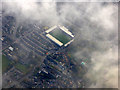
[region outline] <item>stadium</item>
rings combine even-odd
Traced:
[[[61,47],[61,46],[65,46],[65,47],[71,43],[72,41],[73,43],[74,37],[74,36],[68,29],[63,26],[57,25],[59,26],[54,26],[44,32],[46,32],[46,37],[48,38]]]

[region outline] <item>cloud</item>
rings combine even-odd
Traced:
[[[117,24],[118,16],[118,10],[117,5],[116,5],[112,3],[83,3],[79,2],[75,3],[74,2],[70,3],[60,2],[48,2],[50,3],[44,2],[45,3],[41,2],[38,3],[34,2],[30,2],[23,0],[24,1],[13,2],[9,2],[3,3],[3,9],[5,9],[5,14],[11,14],[15,16],[17,20],[17,22],[23,22],[24,24],[24,21],[29,20],[33,22],[37,22],[40,24],[44,22],[49,26],[55,25],[58,24],[63,24],[68,23],[71,25],[67,27],[69,27],[74,28],[72,32],[76,35],[75,40],[72,45],[73,48],[79,47],[74,54],[75,58],[78,60],[81,58],[87,58],[91,59],[91,66],[85,76],[89,79],[91,83],[88,87],[97,87],[95,88],[102,87],[118,87],[118,59],[118,42],[117,44],[118,38],[118,27],[118,22]]]
[[[99,53],[101,52],[94,52],[92,56],[92,65],[93,65],[90,69],[86,75],[89,79],[94,82],[95,80],[95,83],[93,83],[89,86],[92,87],[97,87],[99,88],[104,87],[102,88],[109,87],[118,87],[118,66],[117,68],[118,64],[118,52],[117,54],[118,50],[116,46],[115,48],[109,48],[111,49],[104,51],[106,52]]]
[[[88,86],[91,87],[99,88],[104,87],[118,87],[118,31],[117,26],[118,28],[117,19],[117,8],[116,6],[111,4],[105,5],[106,6],[97,3],[93,3],[88,5],[86,6],[88,6],[85,12],[87,13],[86,18],[90,21],[85,21],[86,26],[81,27],[81,31],[79,37],[76,38],[80,38],[75,41],[76,45],[74,46],[82,46],[82,48],[75,53],[75,57],[79,58],[77,59],[90,57],[91,59],[91,68],[89,68],[88,72],[86,75],[86,76],[91,82],[92,83]]]

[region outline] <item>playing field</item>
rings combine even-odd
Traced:
[[[49,34],[50,34],[58,40],[64,44],[68,43],[71,39],[72,41],[72,37],[71,37],[68,35],[63,31],[58,28],[54,29],[56,30],[52,30]]]
[[[3,72],[7,71],[12,63],[11,62],[6,56],[2,55],[2,72]]]
[[[29,70],[28,66],[24,65],[20,63],[18,63],[15,65],[16,69],[17,69],[24,73],[25,75]]]

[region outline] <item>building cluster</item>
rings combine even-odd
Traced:
[[[26,29],[25,27],[21,25],[17,27],[16,28],[15,22],[15,20],[13,24],[10,24],[10,20],[9,19],[5,21],[4,20],[3,26],[4,32],[3,30],[3,35],[0,39],[3,43],[1,44],[4,45],[2,52],[3,55],[8,58],[8,60],[12,61],[12,63],[8,64],[12,67],[7,68],[3,75],[3,81],[4,87],[13,87],[32,88],[60,88],[72,87],[70,88],[81,86],[81,83],[80,83],[74,79],[72,75],[75,70],[77,70],[76,68],[77,64],[72,61],[65,53],[66,53],[62,47],[65,47],[71,44],[74,40],[74,36],[66,27],[59,25],[51,27],[51,28],[39,26],[35,24],[31,25],[26,25]],[[65,40],[61,41],[61,36],[59,35],[54,36],[52,33],[57,30],[60,30],[61,34]],[[13,39],[12,34],[15,33],[15,29],[16,31],[16,35],[17,39]],[[85,65],[84,61],[80,64]],[[8,18],[13,19],[14,18],[10,17]],[[29,29],[28,31],[26,30]]]

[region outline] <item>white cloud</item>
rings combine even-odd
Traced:
[[[118,74],[118,64],[117,66],[118,57],[117,42],[118,38],[117,25],[118,27],[117,20],[118,19],[117,15],[118,7],[112,4],[113,3],[108,3],[104,6],[103,3],[65,3],[60,6],[60,10],[56,10],[58,3],[53,2],[53,3],[44,2],[46,3],[39,2],[39,4],[35,2],[27,2],[24,0],[21,2],[15,2],[7,3],[3,4],[3,8],[7,9],[6,10],[5,14],[7,14],[11,13],[15,15],[18,21],[24,22],[25,20],[29,19],[32,21],[45,22],[49,23],[48,25],[62,24],[68,21],[76,26],[73,32],[77,34],[75,35],[78,36],[74,42],[73,46],[77,46],[83,44],[85,44],[83,48],[81,50],[77,50],[75,54],[76,59],[77,58],[84,57],[88,57],[88,55],[92,58],[92,66],[89,70],[89,71],[86,75],[87,78],[91,80],[92,84],[88,86],[93,87],[119,87],[117,86]],[[82,43],[85,39],[88,43]],[[84,54],[85,53],[86,53],[88,54]]]

